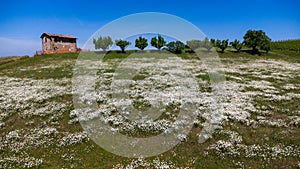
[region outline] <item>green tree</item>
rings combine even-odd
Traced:
[[[213,46],[212,45],[207,37],[203,40],[203,42],[202,43],[204,48],[206,48],[208,52],[212,49]]]
[[[202,46],[202,42],[199,40],[191,40],[186,42],[187,46],[193,50],[193,51],[196,50],[196,49],[201,47]]]
[[[123,54],[124,52],[125,54],[125,49],[128,45],[132,44],[128,41],[123,40],[119,39],[121,40],[115,40],[115,44],[120,47],[120,48]]]
[[[164,39],[161,35],[158,35],[158,37],[153,37],[151,40],[151,46],[152,46],[158,49],[159,50],[164,46],[166,45],[166,41]]]
[[[168,51],[173,52],[171,53],[175,53],[177,54],[182,53],[182,51],[185,47],[184,43],[180,42],[181,41],[178,41],[174,42],[169,42],[166,46]]]
[[[230,42],[230,44],[233,48],[237,50],[238,53],[242,48],[242,44],[239,40],[235,39],[234,41]]]
[[[213,47],[216,47],[216,40],[212,38],[211,37],[210,41]]]
[[[147,39],[141,36],[139,38],[135,40],[135,47],[139,48],[140,50],[144,50],[144,47],[145,49],[148,45]]]
[[[271,40],[269,39],[267,40],[265,40],[260,46],[260,48],[261,50],[265,50],[267,54],[270,50],[271,42]]]
[[[252,48],[252,50],[253,54],[258,53],[260,54],[258,49],[256,48],[259,47],[265,49],[268,49],[268,44],[270,44],[271,40],[266,34],[264,31],[260,30],[248,30],[244,36],[244,41],[243,43],[247,46]],[[267,51],[269,50],[265,50]]]
[[[103,37],[101,36],[97,39],[93,38],[93,42],[95,46],[95,49],[103,49],[101,50],[106,51],[109,47],[113,45],[113,42],[110,36]]]
[[[221,51],[223,54],[225,50],[228,46],[228,41],[230,40],[226,39],[228,40],[224,40],[220,41],[222,40],[217,40],[216,42],[216,46],[221,49]]]

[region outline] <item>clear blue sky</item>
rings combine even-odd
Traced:
[[[35,51],[41,49],[40,35],[44,32],[70,34],[78,37],[78,45],[80,48],[93,33],[106,24],[120,17],[135,13],[146,12],[160,12],[172,14],[187,20],[194,24],[204,32],[209,38],[224,39],[228,39],[232,40],[236,38],[241,40],[247,29],[263,29],[272,40],[300,39],[300,1],[296,0],[284,0],[280,1],[276,0],[228,1],[220,0],[209,1],[193,0],[189,1],[175,0],[111,0],[103,1],[99,0],[95,1],[75,1],[67,0],[33,1],[29,0],[25,1],[21,1],[10,0],[1,3],[0,18],[0,56],[15,55],[33,55]]]

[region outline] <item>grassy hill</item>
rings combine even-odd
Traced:
[[[172,121],[172,117],[178,115],[179,106],[170,102],[182,102],[175,99],[179,91],[170,92],[180,83],[178,70],[186,71],[194,78],[194,82],[198,84],[198,93],[199,99],[195,101],[197,109],[192,130],[179,144],[172,149],[164,153],[153,157],[142,159],[133,159],[115,155],[103,149],[89,138],[78,121],[79,111],[74,108],[72,94],[72,79],[78,53],[71,53],[44,55],[31,58],[0,58],[0,152],[0,168],[164,168],[295,168],[300,167],[300,109],[299,105],[300,93],[300,61],[297,49],[300,40],[294,41],[272,43],[272,53],[255,56],[251,55],[246,52],[236,53],[229,50],[219,54],[226,81],[221,83],[223,89],[219,104],[222,108],[218,117],[222,117],[219,127],[206,142],[202,144],[198,143],[199,135],[204,127],[204,122],[212,119],[210,110],[212,97],[214,90],[205,66],[195,55],[186,53],[180,54],[178,59],[162,58],[157,60],[131,57],[135,51],[130,51],[125,54],[118,53],[114,51],[106,55],[103,60],[98,60],[96,87],[99,109],[105,108],[112,110],[107,103],[113,103],[109,89],[114,77],[114,73],[121,66],[129,66],[141,70],[132,80],[132,91],[139,91],[137,96],[129,92],[131,100],[138,109],[147,108],[150,98],[154,100],[160,99],[159,94],[167,94],[169,99],[164,100],[167,108],[162,110],[163,113],[157,121],[165,119],[165,123],[159,123],[153,126],[162,127]],[[126,121],[119,126],[124,134],[142,137],[148,137],[161,131],[157,128],[150,131],[135,126],[131,129],[125,127],[135,125],[130,122]],[[109,122],[112,126],[116,123],[115,118],[117,114],[112,113]],[[153,96],[149,90],[158,94]],[[96,58],[100,54],[93,54]]]
[[[300,40],[286,40],[284,41],[276,41],[271,43],[271,50],[275,52],[281,53],[289,55],[300,56]]]
[[[283,41],[275,41],[271,43],[271,48],[274,50],[284,50],[282,51],[286,50],[300,52],[300,40],[287,40]]]

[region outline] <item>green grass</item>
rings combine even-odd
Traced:
[[[45,79],[54,78],[62,78],[64,77],[68,78],[72,77],[72,70],[76,60],[78,56],[78,53],[66,53],[62,54],[55,54],[43,55],[29,58],[20,59],[16,61],[3,64],[0,65],[0,75],[3,76],[15,77],[24,78]],[[48,66],[54,66],[59,65],[60,63],[62,66],[53,68]],[[61,63],[67,62],[64,64]],[[1,62],[2,58],[0,58]]]
[[[136,52],[132,50],[128,51],[125,52],[127,53],[122,53],[119,51],[112,51],[106,54],[103,59],[105,61],[112,59],[123,59],[127,58],[130,54],[132,54]]]
[[[279,41],[275,41],[271,43],[271,49],[276,50],[280,50],[284,51],[285,50],[290,51],[294,51],[299,53],[300,51],[300,39],[296,40],[289,40]]]
[[[203,144],[199,144],[197,134],[202,130],[201,126],[194,126],[188,136],[188,140],[179,144],[171,150],[158,156],[162,160],[170,161],[177,166],[183,167],[188,166],[195,168],[237,168],[235,163],[239,161],[244,163],[247,168],[278,168],[285,165],[295,167],[300,159],[290,157],[279,160],[275,160],[265,161],[259,158],[246,158],[242,152],[240,156],[230,156],[222,157],[212,151],[206,155],[206,148],[220,139],[227,140],[229,137],[221,134],[214,134],[214,137]],[[97,145],[91,140],[64,147],[60,147],[52,145],[48,147],[31,147],[26,149],[18,154],[6,150],[0,149],[0,157],[7,157],[24,153],[37,158],[43,158],[44,162],[39,168],[110,168],[115,164],[129,164],[131,159],[115,155],[108,152]],[[77,53],[65,53],[63,54],[56,54],[46,55],[30,58],[0,58],[0,76],[4,76],[20,78],[49,79],[71,78],[73,69],[79,54]],[[258,144],[262,145],[266,144],[271,146],[279,144],[288,145],[292,144],[300,146],[300,129],[296,125],[292,128],[261,126],[257,128],[251,128],[240,122],[229,120],[223,126],[224,129],[236,131],[243,137],[243,144],[248,145]],[[296,51],[289,48],[296,49],[290,42],[282,44],[279,41],[273,51],[287,56],[282,56],[274,53],[264,54],[262,56],[252,55],[244,51],[238,53],[227,50],[225,53],[219,53],[220,58],[224,64],[240,64],[259,59],[271,59],[280,60],[293,63],[300,63],[299,55],[293,55]],[[253,104],[259,107],[266,106],[274,113],[267,117],[276,119],[290,115],[296,115],[290,113],[299,110],[299,100],[293,99],[290,101],[271,101],[261,97],[256,97]],[[46,121],[46,125],[50,125],[48,120],[50,116],[40,117],[22,117],[18,115],[22,110],[14,113],[5,120],[6,126],[0,129],[1,133],[6,133],[12,130],[19,129],[29,129],[43,125]],[[69,132],[73,133],[83,131],[79,123],[68,124],[70,112],[73,108],[72,106],[56,119],[60,123],[56,126],[60,132]],[[113,51],[106,54],[102,59],[106,62],[111,62],[124,59],[135,53],[135,51],[129,51],[122,53]],[[273,79],[265,79],[279,89],[286,83],[296,84],[300,84],[300,76],[296,76],[286,81],[277,81]],[[226,73],[231,76],[226,79],[230,81],[242,82],[230,77],[242,77],[247,81],[256,80],[258,81],[263,79],[250,74]],[[72,95],[56,96],[45,101],[55,101],[64,103],[72,101]],[[101,59],[102,53],[85,53],[87,55],[81,59],[88,59],[94,57],[95,60]],[[136,101],[133,107],[143,110],[149,109],[149,105]],[[148,76],[147,72],[143,72],[133,78],[134,81],[143,80]],[[194,54],[183,53],[176,56],[186,59],[196,58]],[[116,71],[113,65],[110,69],[99,68],[99,72],[106,73],[112,73]],[[202,74],[196,77],[205,81],[209,81],[209,74]],[[251,91],[262,91],[253,87],[247,87],[244,92]],[[300,91],[290,90],[286,91],[282,89],[280,95],[290,92],[300,93]],[[211,91],[210,86],[201,88],[201,92]],[[168,111],[174,114],[178,113],[171,107],[167,107]],[[29,120],[34,120],[34,125],[25,125]],[[157,157],[146,158],[148,162]],[[163,114],[161,118],[168,118],[167,114]],[[17,164],[12,164],[17,168],[22,168]],[[187,164],[194,160],[194,164]],[[280,45],[285,45],[288,47],[280,47]],[[146,54],[151,56],[151,51]],[[295,44],[299,46],[299,40]],[[265,72],[266,76],[271,72]],[[253,114],[253,118],[259,114]],[[65,155],[68,158],[61,158]],[[39,107],[43,107],[43,102]]]
[[[13,56],[11,57],[6,57],[0,58],[0,66],[4,64],[15,62],[21,59],[26,59],[30,57],[28,56],[23,56],[19,57],[17,56]]]

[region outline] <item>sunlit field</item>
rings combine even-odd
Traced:
[[[260,56],[252,55],[245,51],[237,53],[231,47],[223,53],[219,53],[226,81],[221,82],[224,87],[224,96],[219,104],[222,109],[219,117],[223,120],[216,120],[218,128],[211,134],[206,142],[199,144],[199,135],[206,120],[215,120],[210,113],[213,92],[211,80],[201,60],[196,57],[194,53],[185,53],[179,54],[175,57],[161,57],[151,64],[147,57],[126,59],[136,51],[129,51],[122,53],[114,51],[107,54],[97,65],[96,98],[100,109],[107,112],[103,118],[120,132],[135,137],[148,137],[162,132],[172,125],[179,125],[173,123],[176,119],[181,102],[177,97],[179,92],[183,94],[186,90],[172,90],[182,79],[174,78],[173,74],[186,75],[182,72],[177,72],[184,62],[183,70],[187,72],[194,78],[196,93],[184,93],[188,95],[198,96],[195,101],[196,111],[192,112],[195,116],[192,129],[188,135],[178,135],[179,144],[172,149],[162,154],[148,158],[127,158],[115,155],[104,150],[90,139],[80,124],[80,111],[74,108],[72,94],[72,76],[78,53],[71,53],[44,55],[31,58],[25,57],[19,59],[13,58],[0,58],[0,168],[127,168],[155,168],[159,169],[176,168],[300,168],[300,62],[299,51],[286,49],[287,47],[280,48],[278,44],[274,44],[273,50]],[[161,116],[156,120],[152,120],[140,118],[135,121],[129,121],[122,112],[116,113],[114,105],[126,103],[110,101],[110,86],[120,64],[143,70],[131,79],[131,83],[128,101],[136,108],[142,111],[150,106],[151,101],[166,97]]]

